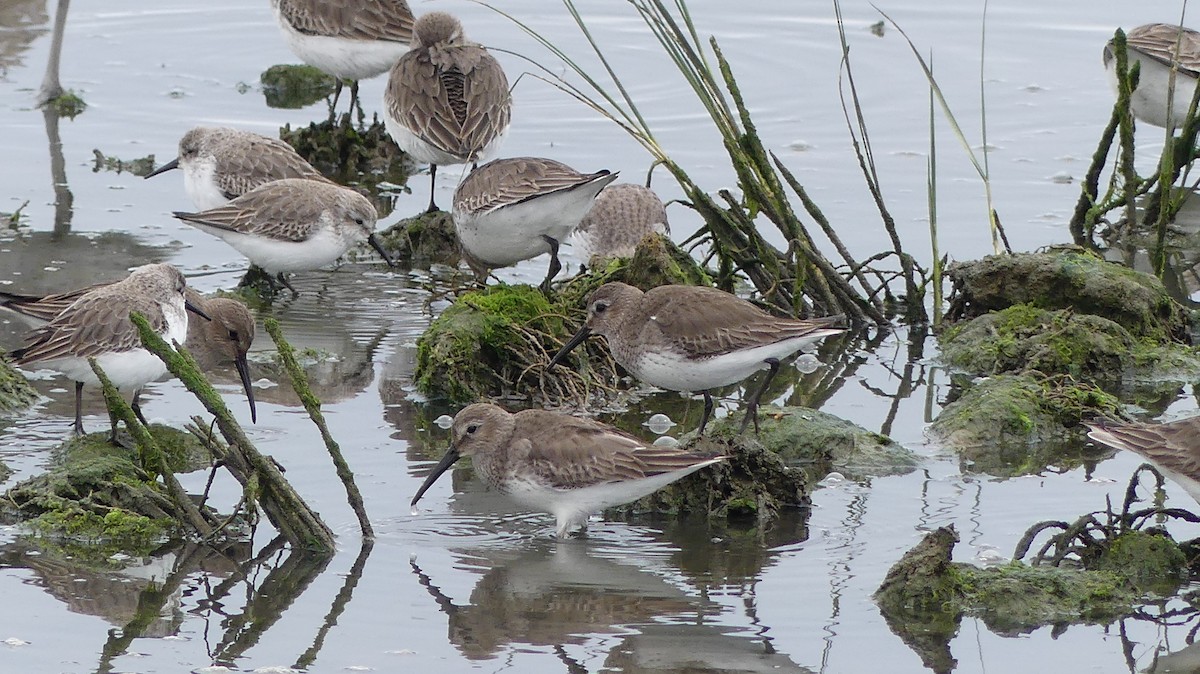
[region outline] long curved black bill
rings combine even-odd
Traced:
[[[393,267],[397,266],[395,262],[388,254],[375,233],[371,233],[368,237],[368,242],[383,258],[389,266]]]
[[[571,350],[587,339],[591,334],[591,329],[585,325],[574,335],[550,361],[548,367],[553,367],[561,362]]]
[[[244,353],[235,358],[235,367],[239,374],[248,402],[251,411],[252,419],[252,423],[256,423],[256,408],[248,362]]]
[[[159,167],[159,168],[151,172],[144,177],[147,179],[153,177],[171,170],[179,168],[179,160],[176,158]]]
[[[418,501],[440,476],[450,468],[460,457],[458,450],[451,446],[438,463],[434,467],[411,501],[410,505],[415,506]]]
[[[185,298],[185,307],[187,311],[189,311],[206,320],[211,321],[211,317],[198,306]]]

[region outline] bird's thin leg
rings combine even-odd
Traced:
[[[335,91],[330,109],[330,119],[331,125],[336,119],[336,108],[343,86],[342,80],[340,78],[336,78],[335,83]]]
[[[279,272],[276,277],[279,282],[285,287],[292,292],[294,297],[298,297],[300,294],[291,284],[283,272]]]
[[[84,430],[82,419],[82,397],[83,383],[77,381],[75,384],[75,409],[74,432],[77,435],[84,435]]]
[[[134,413],[139,422],[144,426],[149,426],[149,424],[141,410],[140,405],[140,395],[141,391],[139,388],[133,395],[131,406]]]
[[[706,425],[712,413],[714,405],[710,392],[706,390],[707,391],[703,391],[704,399],[704,410],[701,423],[698,430],[698,435],[702,436]]]
[[[356,106],[358,110],[358,120],[360,128],[365,122],[365,113],[358,95],[359,91],[359,84],[358,80],[352,80],[351,85],[351,104],[350,111],[352,114]]]
[[[562,268],[558,255],[559,247],[559,242],[552,237],[545,235],[540,236],[549,245],[551,257],[548,273],[540,288],[544,295],[549,295],[551,287],[551,282]]]
[[[430,164],[430,173],[431,177],[430,184],[430,198],[428,207],[425,213],[432,213],[437,211],[438,209],[435,202],[435,197],[434,190],[437,164]]]
[[[780,363],[777,358],[768,358],[764,361],[769,364],[769,369],[763,380],[761,385],[749,402],[743,421],[739,429],[739,434],[743,433],[746,429],[750,421],[753,420],[756,437],[759,433],[759,425],[757,417],[757,410],[760,398],[764,393],[772,380],[779,370]]]

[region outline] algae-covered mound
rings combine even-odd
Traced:
[[[1045,444],[1063,440],[1076,433],[1081,419],[1100,414],[1119,415],[1120,401],[1094,386],[1065,377],[1048,377],[1032,373],[1019,375],[1003,374],[977,381],[957,399],[946,405],[930,427],[929,432],[932,437],[963,452],[966,459],[979,464],[975,469],[992,474],[1018,474],[1036,472],[1046,465],[1030,458],[1006,457],[1003,450],[1015,447],[1024,452]]]
[[[25,378],[4,360],[0,357],[0,415],[21,410],[29,406],[37,399],[37,395]],[[1,357],[4,352],[0,352]]]
[[[334,93],[336,85],[335,78],[310,65],[279,64],[270,67],[260,75],[260,81],[268,108],[299,109],[316,102]]]
[[[161,483],[140,467],[136,451],[110,444],[107,432],[75,437],[58,449],[53,467],[47,472],[19,483],[5,493],[6,505],[16,517],[28,520],[31,527],[40,533],[119,543],[132,549],[153,545],[182,526],[175,507]],[[190,434],[160,425],[150,425],[150,430],[173,471],[194,470],[208,454]]]
[[[943,527],[929,534],[890,569],[874,597],[891,629],[907,641],[913,634],[928,630],[931,625],[941,626],[940,634],[949,641],[963,614],[980,617],[991,630],[1005,635],[1027,632],[1045,625],[1075,623],[1103,624],[1130,613],[1144,601],[1144,594],[1136,588],[1123,569],[1091,571],[1043,566],[1029,566],[1017,561],[1000,567],[982,568],[951,561],[953,547],[959,538],[952,527]]]
[[[919,462],[911,452],[888,437],[870,431],[831,414],[803,407],[762,406],[759,411],[760,432],[753,441],[779,456],[787,465],[799,467],[807,473],[811,482],[819,481],[833,469],[853,479],[905,474],[914,470]],[[714,438],[736,439],[743,415],[735,414],[713,422],[707,432]]]
[[[349,114],[343,114],[337,122],[328,120],[294,128],[288,125],[280,129],[279,136],[324,175],[341,184],[360,186],[373,194],[382,183],[400,186],[404,185],[413,171],[411,163],[389,136],[383,123],[376,118],[365,128],[351,123]],[[390,213],[391,202],[375,198],[375,204],[383,218]]]
[[[687,446],[691,451],[706,455],[727,455],[726,461],[707,467],[637,501],[607,510],[607,514],[617,517],[648,513],[677,516],[684,515],[723,519],[753,519],[761,526],[769,524],[781,508],[805,507],[811,504],[807,486],[808,478],[803,471],[789,466],[777,455],[751,439],[738,437],[728,438],[702,437],[693,439]]]
[[[1156,340],[1188,341],[1188,324],[1185,310],[1168,295],[1162,283],[1156,277],[1104,260],[1080,248],[1048,252],[990,256],[979,260],[954,264],[946,271],[954,285],[947,318],[953,321],[968,319],[1016,305],[1026,304],[1043,309],[1069,309],[1081,314],[1092,314],[1106,318],[1122,326],[1137,338],[1147,337]]]
[[[518,391],[544,391],[547,385],[553,386],[556,378],[546,376],[545,366],[568,332],[562,312],[537,289],[526,285],[497,285],[462,295],[434,321],[418,341],[416,383],[418,389],[428,395],[447,398],[455,402],[468,402],[489,396],[506,396]]]
[[[461,257],[459,243],[451,214],[443,211],[436,211],[429,213],[424,213],[408,218],[402,219],[378,235],[381,244],[396,260],[426,266],[432,263],[457,266]]]
[[[485,397],[535,396],[554,403],[569,401],[579,404],[598,394],[618,380],[618,369],[605,348],[595,339],[571,354],[568,365],[547,370],[548,361],[580,327],[586,316],[586,298],[603,283],[621,280],[646,289],[664,284],[708,281],[698,264],[664,237],[647,237],[632,259],[615,261],[600,270],[593,270],[567,281],[548,298],[532,286],[499,284],[462,295],[434,321],[418,341],[416,386],[423,394],[455,403],[469,403]]]

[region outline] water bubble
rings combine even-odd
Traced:
[[[805,374],[811,373],[815,371],[820,367],[821,363],[817,357],[811,354],[806,353],[796,358],[795,365],[798,370]]]
[[[420,515],[420,511],[418,507],[414,505],[412,505],[410,511],[410,515],[414,517],[418,516]]]
[[[836,471],[832,471],[824,477],[818,484],[825,487],[830,487],[838,485],[846,481],[846,479],[844,475]]]
[[[670,417],[664,414],[659,413],[651,416],[644,425],[654,433],[661,435],[671,428],[676,425]]]
[[[453,419],[450,415],[444,414],[434,420],[434,424],[443,429],[448,429],[453,425]]]
[[[679,445],[679,441],[677,439],[670,436],[662,436],[655,440],[653,444],[657,446],[673,447]]]

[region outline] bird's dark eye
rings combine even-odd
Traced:
[[[364,220],[361,218],[355,218],[355,223],[361,226],[364,225]]]
[[[594,313],[602,313],[609,307],[608,303],[604,302],[597,302],[593,308]]]
[[[228,336],[231,341],[238,341],[239,337],[238,332],[234,330],[228,331]]]
[[[479,428],[478,424],[470,424],[466,429],[467,434],[474,434]]]

